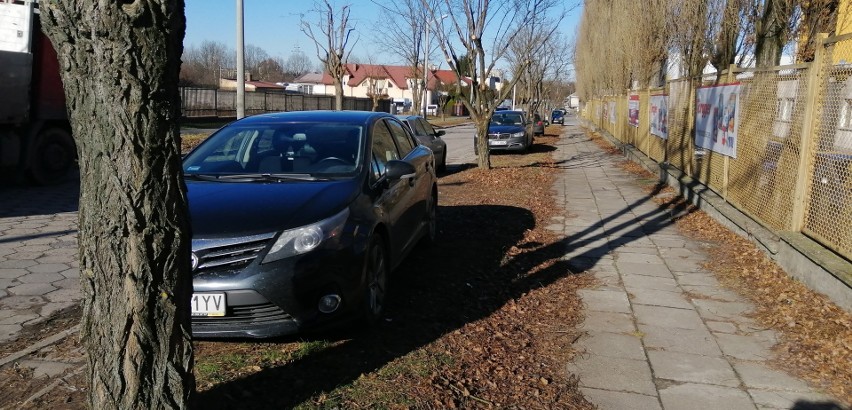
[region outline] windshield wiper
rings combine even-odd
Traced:
[[[248,174],[233,174],[221,175],[217,178],[220,180],[240,180],[271,181],[275,182],[291,180],[302,181],[312,181],[325,180],[322,178],[315,177],[309,174],[293,173],[294,174],[282,173],[252,173]]]

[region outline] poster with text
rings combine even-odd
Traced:
[[[629,125],[634,127],[638,127],[639,123],[639,111],[640,107],[639,94],[635,95],[630,95],[628,102],[628,121]]]
[[[609,112],[609,120],[611,124],[615,124],[616,122],[616,103],[615,101],[611,101],[608,108]]]
[[[668,128],[667,127],[668,103],[668,95],[651,95],[649,101],[650,133],[663,139],[667,139]]]
[[[736,154],[739,125],[738,113],[740,88],[739,84],[723,85],[697,88],[697,93],[695,127],[695,143],[697,147],[701,147],[725,155],[736,158]]]

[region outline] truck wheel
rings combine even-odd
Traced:
[[[50,127],[40,131],[32,148],[32,152],[30,156],[29,173],[30,178],[36,183],[42,185],[54,184],[62,181],[74,164],[76,153],[74,142],[69,132],[59,127]]]

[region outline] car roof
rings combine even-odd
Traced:
[[[382,112],[360,111],[345,111],[318,110],[314,111],[294,111],[269,113],[250,116],[236,121],[243,125],[262,123],[301,122],[311,122],[344,123],[351,124],[355,123],[366,124],[371,122],[375,119],[385,117],[392,117],[390,114]]]
[[[395,117],[399,118],[397,119],[408,120],[412,120],[420,118],[424,118],[422,116],[414,115],[396,115]]]

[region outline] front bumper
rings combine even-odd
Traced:
[[[216,292],[225,294],[226,312],[224,317],[192,317],[192,334],[198,338],[265,338],[325,329],[337,326],[352,318],[358,310],[363,287],[360,268],[363,262],[363,255],[355,255],[350,248],[334,250],[322,250],[261,265],[259,257],[243,268],[232,270],[217,270],[196,274],[193,278],[193,292]],[[340,307],[332,313],[321,313],[318,308],[320,297],[329,294],[339,295],[341,299]]]

